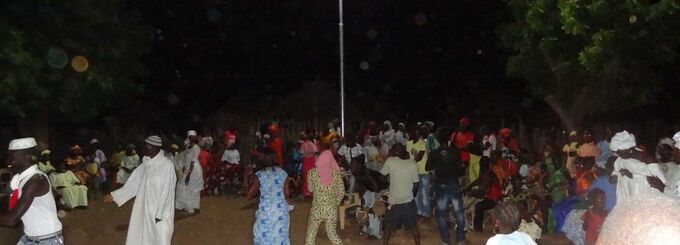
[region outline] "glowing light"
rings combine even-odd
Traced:
[[[482,50],[480,49],[479,49],[475,52],[479,55],[483,54],[482,53]]]
[[[370,66],[369,62],[365,61],[361,61],[360,64],[360,68],[363,70],[367,70],[371,67]]]
[[[85,57],[81,56],[75,56],[71,61],[71,65],[73,69],[77,72],[85,72],[89,67],[89,63],[87,59]]]
[[[417,25],[422,26],[426,25],[427,23],[427,17],[425,13],[419,12],[414,16],[414,20]]]
[[[367,37],[370,39],[374,39],[376,38],[378,34],[376,30],[374,29],[369,29],[366,33]]]
[[[166,99],[169,104],[174,105],[178,104],[179,100],[178,96],[174,94],[169,94]]]
[[[629,17],[629,22],[632,23],[636,23],[637,21],[637,17],[634,15],[633,15]]]
[[[48,51],[46,55],[46,60],[49,66],[60,69],[65,67],[68,63],[68,56],[64,50],[60,48],[54,47],[48,49]]]

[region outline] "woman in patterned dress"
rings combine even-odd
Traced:
[[[260,193],[260,200],[253,231],[254,245],[290,245],[289,232],[290,221],[289,218],[289,206],[286,200],[289,196],[289,191],[287,179],[287,173],[276,165],[277,159],[277,153],[270,148],[264,148],[256,161],[257,172],[253,173],[254,169],[249,167],[245,172],[244,181],[246,184],[246,198],[250,200],[256,197],[258,192]]]
[[[339,166],[330,150],[324,150],[319,156],[315,163],[315,168],[309,171],[308,182],[309,189],[313,194],[313,200],[309,218],[305,241],[307,245],[314,245],[318,229],[321,223],[325,221],[326,232],[332,244],[337,245],[343,244],[337,233],[338,207],[344,195],[344,186]]]

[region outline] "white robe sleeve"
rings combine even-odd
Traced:
[[[122,187],[117,190],[112,192],[111,194],[114,200],[119,207],[121,206],[131,199],[137,195],[139,188],[143,183],[141,183],[144,176],[144,171],[147,166],[143,165],[134,170],[123,187]]]
[[[172,168],[167,168],[163,174],[168,177],[162,179],[163,181],[159,183],[161,186],[156,186],[152,189],[158,190],[153,194],[157,196],[158,203],[156,207],[151,207],[155,209],[154,217],[162,220],[166,219],[166,214],[174,212],[174,199],[175,191],[176,177]]]

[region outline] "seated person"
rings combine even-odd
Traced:
[[[82,184],[72,171],[66,169],[66,164],[62,161],[54,161],[59,162],[57,165],[57,170],[54,174],[50,176],[50,181],[57,194],[61,197],[60,202],[65,208],[72,209],[76,207],[87,207],[88,203],[87,194],[88,188]]]
[[[492,213],[492,219],[494,223],[495,230],[494,228],[495,235],[487,240],[486,245],[536,245],[536,243],[530,236],[523,232],[517,230],[519,227],[521,220],[520,213],[517,207],[512,204],[502,202],[497,204]]]

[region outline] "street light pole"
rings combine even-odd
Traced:
[[[341,130],[340,134],[345,136],[345,98],[344,75],[344,37],[343,14],[343,1],[339,0],[339,49],[340,71],[340,91],[341,113]]]

